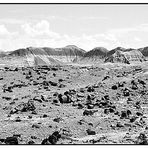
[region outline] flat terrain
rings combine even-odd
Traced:
[[[58,131],[61,136],[57,141],[56,144],[147,144],[148,128],[148,71],[147,67],[148,65],[145,61],[145,63],[135,65],[121,64],[103,64],[99,66],[73,66],[69,65],[65,66],[44,66],[20,68],[10,67],[4,67],[0,69],[0,139],[2,145],[6,143],[1,139],[5,139],[8,137],[17,137],[19,144],[41,144],[43,140],[49,137],[53,132]]]

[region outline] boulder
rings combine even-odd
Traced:
[[[118,87],[115,85],[113,85],[112,88],[113,90],[117,90]]]
[[[29,141],[28,142],[29,145],[35,144],[36,143],[32,140],[31,140]]]
[[[5,143],[9,145],[18,145],[18,141],[17,137],[13,137],[15,136],[11,137],[7,137],[5,140]]]
[[[87,129],[86,131],[88,135],[96,135],[96,132],[90,129]]]

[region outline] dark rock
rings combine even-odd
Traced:
[[[58,123],[63,120],[61,119],[63,118],[58,117],[52,120],[55,122],[59,122]]]
[[[71,98],[69,96],[60,94],[58,96],[60,103],[63,103],[61,104],[66,103],[71,103]]]
[[[133,100],[130,98],[128,98],[127,101],[128,104],[132,102]]]
[[[124,127],[124,125],[122,125],[119,121],[116,126],[117,127],[122,128],[120,127]]]
[[[110,112],[108,108],[104,109],[104,114],[109,114]]]
[[[52,135],[57,137],[57,139],[61,138],[61,134],[57,131],[55,131]]]
[[[87,107],[87,109],[93,109],[94,107],[94,105],[92,104],[88,104]]]
[[[105,100],[109,100],[109,95],[105,95],[104,98]]]
[[[8,101],[12,99],[11,97],[2,97],[2,99],[4,99]]]
[[[77,107],[78,105],[78,109],[81,109],[85,107],[80,103],[78,103]]]
[[[11,104],[9,105],[12,105],[16,103],[13,101],[9,103]]]
[[[0,139],[0,142],[5,143],[5,139]]]
[[[54,78],[56,75],[54,72],[53,74]]]
[[[27,118],[32,119],[32,116],[30,115],[27,116],[29,117]]]
[[[20,112],[34,111],[36,109],[33,101],[34,100],[30,100],[26,103],[22,103],[16,107],[15,108],[15,112],[22,111]]]
[[[57,99],[53,99],[53,103],[58,103],[58,100]]]
[[[143,113],[137,112],[136,111],[136,115],[139,116],[143,116]]]
[[[16,117],[15,121],[17,122],[21,122],[21,121],[20,117]]]
[[[41,142],[41,145],[47,145],[51,144],[47,138],[45,139]]]
[[[138,89],[137,85],[132,85],[131,89],[132,88],[134,90]]]
[[[57,86],[57,83],[55,82],[49,81],[50,85],[53,86]]]
[[[37,115],[37,112],[35,110],[30,113],[36,115]]]
[[[42,100],[40,98],[34,97],[33,100],[35,101],[39,101],[37,102],[42,103]]]
[[[89,116],[90,114],[90,116],[94,114],[94,112],[95,112],[97,111],[88,110],[84,110],[83,115],[84,116]]]
[[[37,137],[35,136],[31,136],[32,139],[37,139]]]
[[[13,134],[13,137],[21,137],[21,134]]]
[[[94,92],[94,88],[90,87],[88,87],[87,92]]]
[[[133,122],[138,118],[134,116],[133,116],[130,118],[130,122],[134,123]]]
[[[9,145],[18,145],[18,141],[17,137],[8,137],[5,139],[5,143]]]
[[[96,132],[89,129],[86,130],[86,131],[88,135],[96,135]]]
[[[133,79],[131,82],[132,85],[136,85],[137,84]]]
[[[78,97],[82,98],[81,97],[83,98],[84,97],[86,96],[82,93],[78,93],[77,96]]]
[[[52,95],[55,97],[59,96],[58,95],[58,92],[56,92]]]
[[[84,88],[80,88],[79,90],[82,94],[83,92],[84,94],[85,90]]]
[[[126,96],[130,96],[130,94],[128,90],[124,90],[126,91],[123,91],[123,95]]]
[[[46,114],[44,114],[43,117],[44,118],[48,117],[48,115]]]
[[[147,145],[148,144],[148,140],[146,135],[143,133],[139,133],[141,134],[137,137],[136,144]]]
[[[112,88],[113,90],[117,90],[118,87],[115,85],[113,85]]]
[[[62,79],[57,80],[60,82],[65,81]]]
[[[129,110],[126,111],[127,113],[128,118],[130,114],[131,116],[132,112]]]
[[[66,85],[62,84],[61,84],[57,87],[62,88],[66,87]]]
[[[40,128],[40,125],[36,124],[34,124],[33,123],[32,128]]]
[[[143,80],[138,79],[138,82],[143,85],[147,85],[146,84]]]
[[[32,140],[31,140],[27,143],[30,145],[34,144],[36,143]]]
[[[50,135],[48,138],[49,142],[54,145],[55,144],[57,143],[58,139],[55,135]]]
[[[118,87],[124,87],[124,83],[119,82],[118,85]]]
[[[125,111],[121,111],[121,116],[120,117],[121,119],[126,118],[127,118],[127,112]]]
[[[116,112],[115,111],[113,108],[109,108],[109,112],[112,113]]]
[[[109,76],[105,76],[102,81],[107,80],[105,79],[111,78]]]
[[[0,77],[0,80],[3,80],[3,77]]]

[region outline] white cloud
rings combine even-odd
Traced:
[[[94,34],[90,35],[86,34],[79,35],[81,36],[64,34],[63,35],[53,31],[50,26],[50,23],[46,20],[42,20],[37,22],[31,23],[19,24],[19,28],[18,32],[9,32],[5,25],[1,24],[0,27],[0,48],[3,49],[10,50],[14,50],[20,48],[24,48],[29,46],[44,47],[42,46],[51,47],[63,47],[70,44],[74,44],[81,48],[85,49],[86,50],[90,50],[95,47],[100,46],[102,46],[110,50],[118,46],[121,46],[126,48],[133,47],[141,46],[145,46],[143,43],[143,38],[147,39],[145,38],[148,36],[143,37],[143,33],[144,31],[147,36],[148,29],[148,24],[144,24],[137,26],[129,28],[125,28],[111,29],[106,31],[106,32],[98,34]]]
[[[41,20],[43,21],[36,23],[38,24],[33,25],[29,23],[27,23],[21,26],[25,33],[31,37],[43,36],[48,37],[46,36],[53,38],[51,37],[58,38],[61,36],[59,34],[54,32],[50,30],[50,25],[48,21],[44,20]]]
[[[0,25],[0,35],[9,35],[9,31],[7,29],[4,25]]]
[[[18,32],[12,32],[8,31],[8,30],[5,25],[1,24],[0,27],[0,38],[5,39],[11,39],[17,36],[18,34]]]

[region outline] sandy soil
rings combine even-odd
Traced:
[[[2,144],[11,144],[11,140],[7,143],[6,140],[9,137],[16,137],[18,141],[18,144],[40,144],[57,130],[61,136],[57,139],[54,144],[147,144],[148,128],[148,106],[147,108],[148,100],[148,75],[147,62],[146,64],[132,65],[113,65],[106,64],[98,66],[79,66],[77,65],[73,66],[69,65],[65,66],[51,66],[20,68],[8,67],[0,69],[0,140]]]

